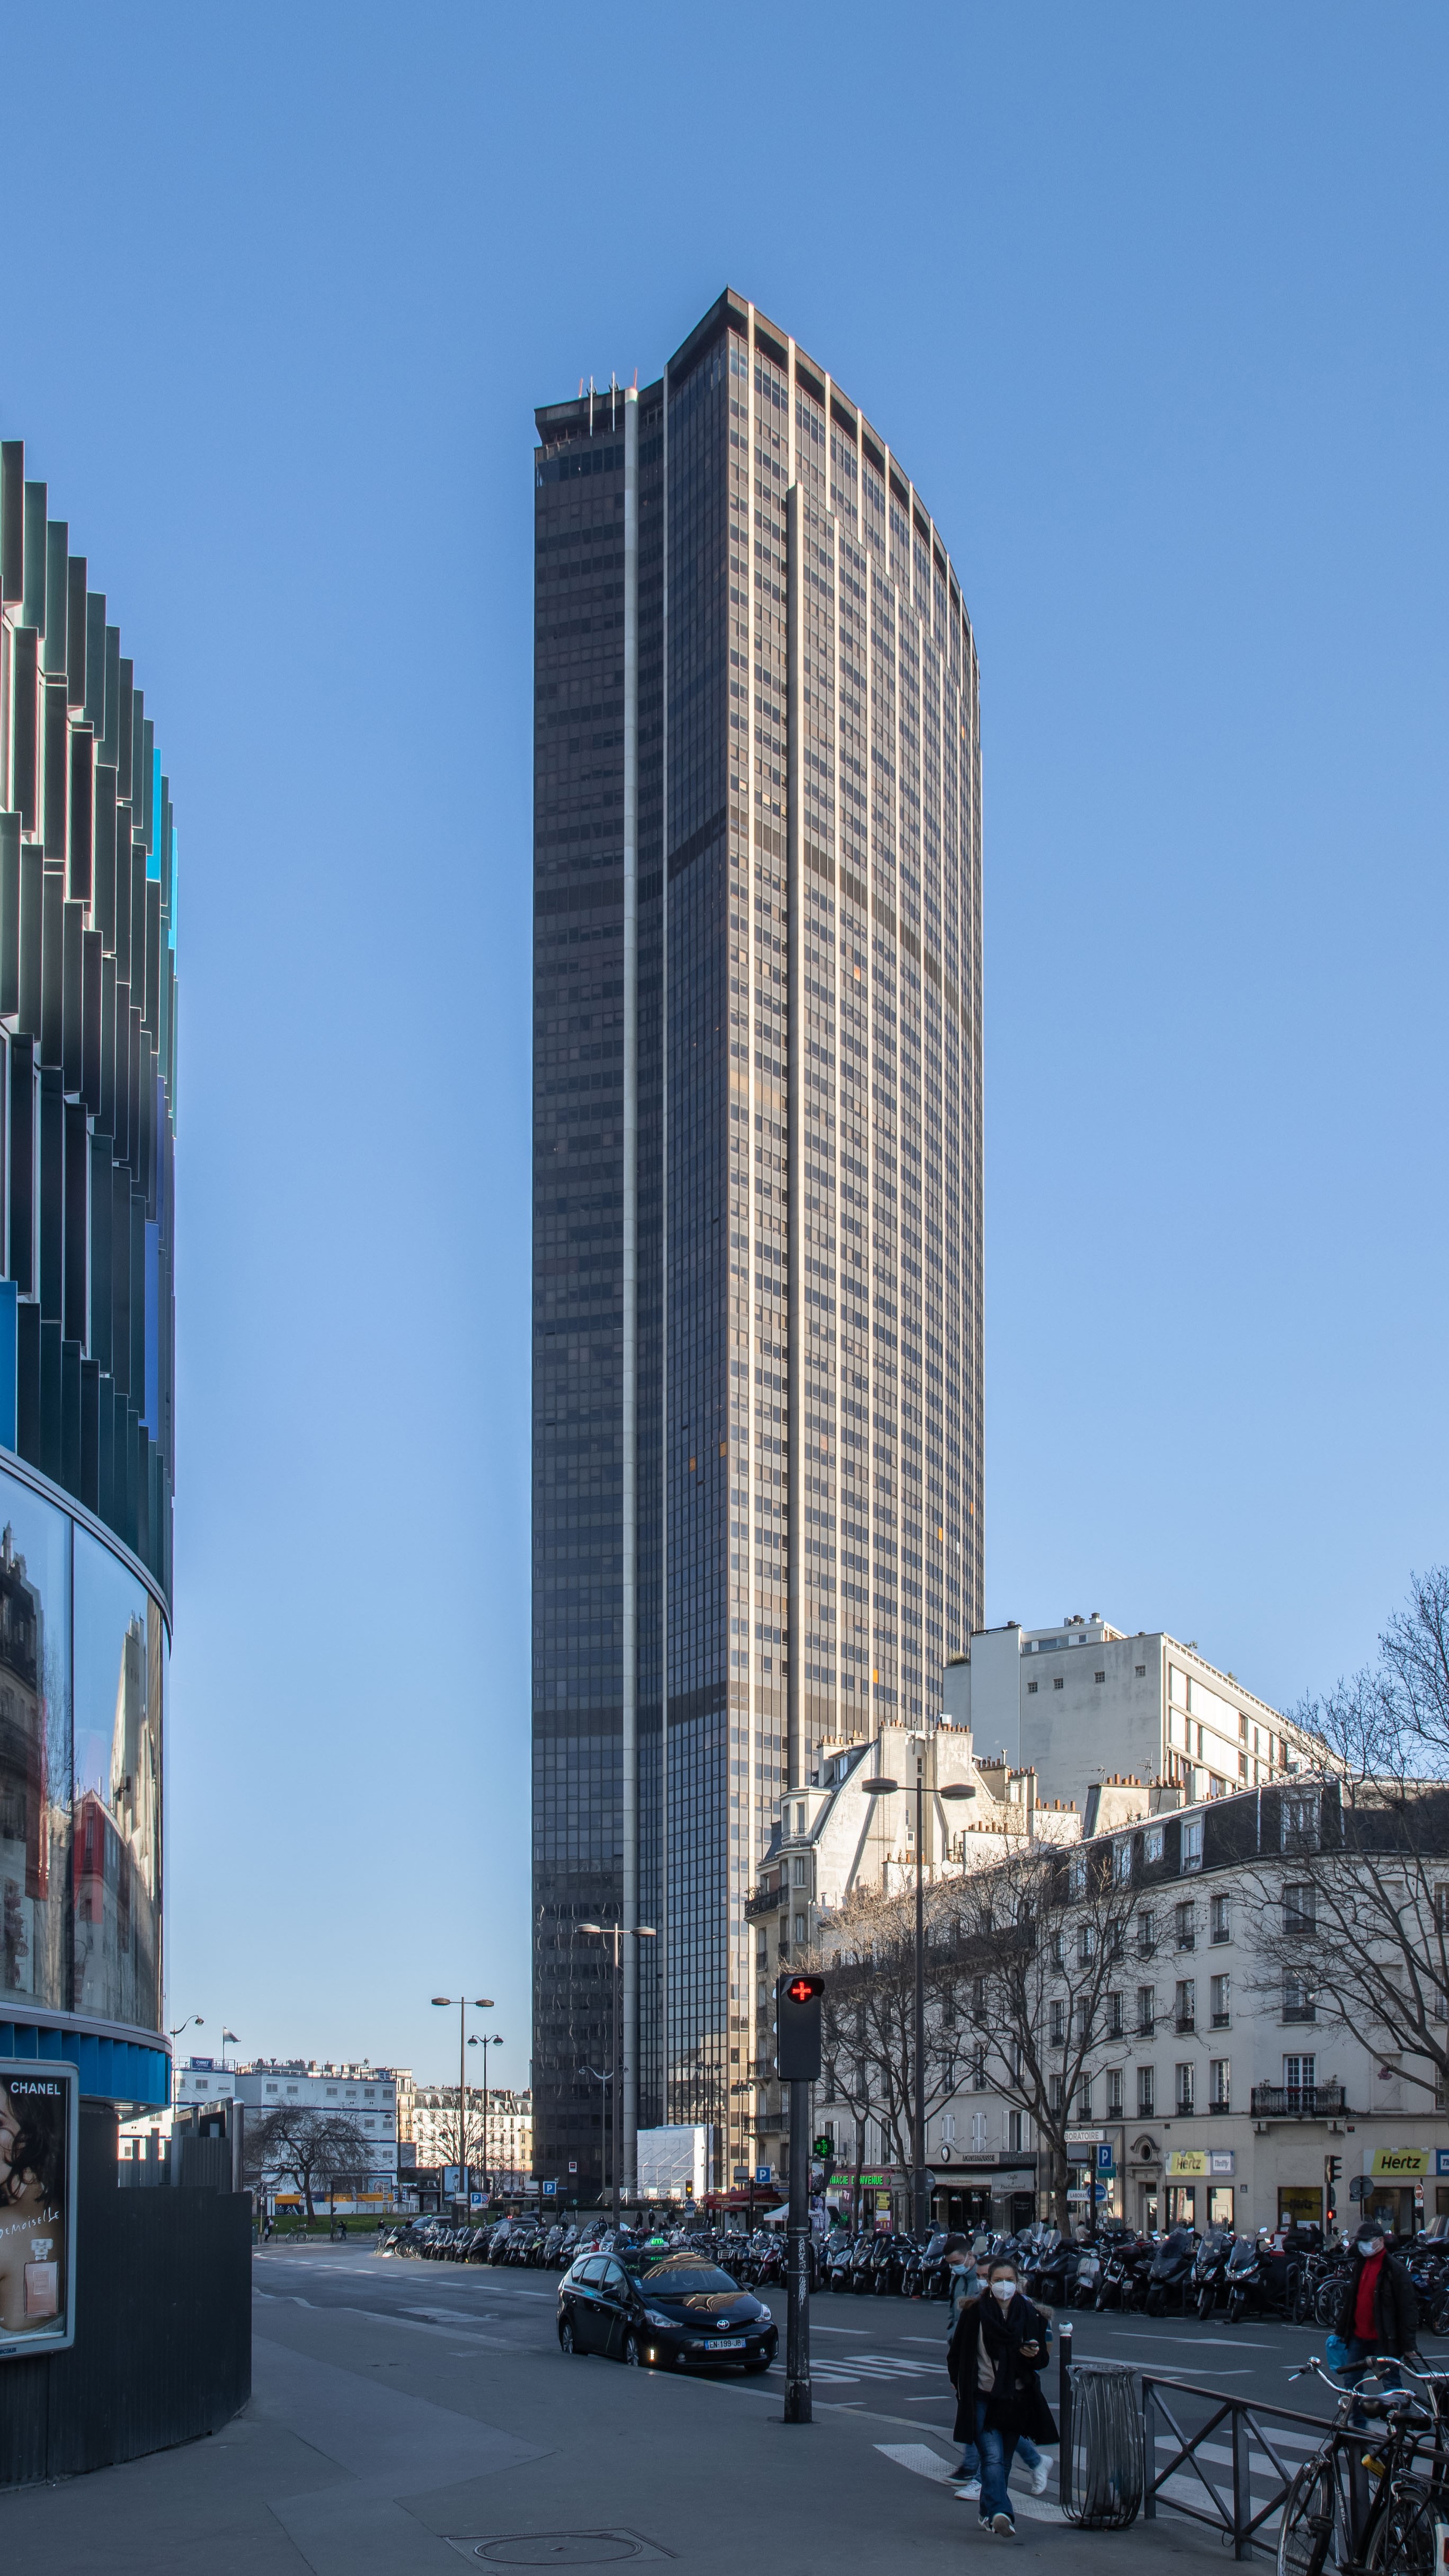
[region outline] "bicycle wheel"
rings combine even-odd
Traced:
[[[1343,2284],[1341,2280],[1320,2282],[1316,2290],[1313,2315],[1315,2324],[1328,2330],[1333,2326],[1342,2296]]]
[[[1435,2501],[1429,2489],[1414,2478],[1395,2478],[1384,2511],[1373,2532],[1366,2557],[1366,2565],[1380,2576],[1432,2576],[1435,2562]]]
[[[1328,2560],[1334,2535],[1336,2496],[1331,2470],[1326,2460],[1307,2461],[1294,2476],[1284,2502],[1277,2549],[1277,2576],[1320,2576]]]

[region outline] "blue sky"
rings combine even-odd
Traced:
[[[527,2077],[527,1448],[531,409],[590,374],[649,377],[727,281],[798,336],[892,437],[952,544],[981,650],[987,861],[988,1616],[1168,1625],[1284,1703],[1364,1659],[1412,1568],[1445,1556],[1444,1198],[1446,197],[1449,20],[1438,6],[1051,6],[506,12],[482,6],[17,9],[3,0],[0,39],[16,146],[0,270],[0,410],[119,616],[172,776],[181,846],[180,1481],[170,1774],[170,2002],[258,2048],[449,2063],[433,1990],[492,1994],[501,2081]]]

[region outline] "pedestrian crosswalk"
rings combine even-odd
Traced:
[[[927,2361],[896,2353],[867,2352],[856,2354],[834,2354],[818,2359],[812,2356],[811,2369],[812,2380],[818,2384],[852,2384],[864,2379],[897,2380],[921,2377],[944,2378],[940,2360]]]

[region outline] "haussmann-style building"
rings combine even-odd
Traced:
[[[788,333],[727,291],[651,384],[585,392],[536,413],[534,1347],[535,2168],[569,2200],[599,2193],[602,2086],[613,2079],[611,1944],[584,1924],[623,1925],[623,2178],[632,2182],[637,2125],[708,2124],[721,2181],[746,2150],[754,1967],[745,1900],[789,1789],[819,1784],[837,1748],[940,1712],[940,1670],[982,1620],[981,813],[977,662],[970,623],[942,535],[890,440]]]

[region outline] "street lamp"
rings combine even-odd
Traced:
[[[460,2015],[459,2154],[460,2178],[465,2216],[470,2208],[470,2168],[468,2157],[466,2098],[465,2016],[470,2000],[435,1996],[430,2000],[436,2008],[452,2008],[455,2003]],[[493,2010],[493,1999],[472,1999],[473,2008],[488,2011]]]
[[[489,2195],[488,2166],[488,2144],[487,2125],[488,2115],[487,2052],[489,2045],[502,2045],[502,2034],[471,2035],[468,2041],[468,2046],[481,2045],[483,2052],[483,2164],[481,2180],[486,2201]]]
[[[657,1938],[655,1928],[642,1925],[628,1926],[584,1922],[577,1927],[580,1931],[609,1939],[613,1946],[614,1987],[613,2008],[614,2069],[613,2076],[612,2161],[612,2212],[615,2229],[620,2224],[621,2168],[623,2148],[622,2119],[622,2068],[624,2044],[622,2025],[622,1942],[625,1937],[640,1938]]]
[[[915,1784],[914,2054],[915,2058],[912,2116],[912,2192],[913,2224],[917,2233],[924,2233],[927,2226],[925,2163],[925,2038],[923,1870],[924,1748],[916,1755]],[[864,1795],[875,1797],[894,1793],[900,1785],[894,1779],[878,1776],[861,1782]],[[939,1789],[940,1798],[954,1800],[974,1799],[977,1793],[973,1784],[955,1782]]]
[[[197,2027],[204,2027],[204,2016],[198,2013],[187,2017],[181,2024],[171,2027],[167,2034],[174,2040],[193,2024]],[[175,2095],[175,2069],[173,2052],[172,2073],[172,2100],[174,2105]]]

